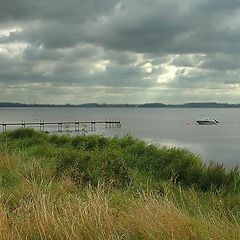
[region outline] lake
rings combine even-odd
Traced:
[[[0,108],[0,121],[8,122],[25,121],[38,121],[42,120],[49,121],[100,120],[121,118],[122,128],[107,128],[106,130],[104,126],[97,126],[95,133],[99,134],[103,134],[107,136],[122,136],[128,134],[144,139],[145,141],[162,145],[182,147],[186,148],[199,155],[205,162],[216,161],[223,164],[227,167],[232,167],[240,164],[239,152],[240,132],[240,109],[220,108],[215,109],[197,108],[183,109],[177,108],[110,108],[65,108],[57,107],[55,108]],[[220,123],[217,125],[202,126],[196,124],[196,119],[204,117],[212,117],[217,119]],[[50,131],[55,129],[45,129]]]

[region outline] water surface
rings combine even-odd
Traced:
[[[147,141],[163,145],[184,147],[189,149],[195,153],[200,155],[205,162],[209,162],[212,160],[222,163],[227,167],[231,167],[240,164],[239,152],[240,132],[240,109],[231,109],[227,108],[223,109],[206,109],[198,108],[194,109],[152,108],[63,108],[58,107],[54,108],[0,108],[0,121],[8,122],[25,121],[38,121],[42,120],[49,121],[102,120],[107,119],[116,119],[120,118],[122,123],[122,128],[109,129],[105,129],[104,125],[97,127],[95,132],[109,136],[117,135],[122,136],[129,133],[136,137],[141,138]],[[200,126],[195,123],[197,118],[210,117],[216,118],[220,122],[218,125],[204,126]],[[57,129],[48,129],[52,131]]]

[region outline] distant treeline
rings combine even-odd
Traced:
[[[240,103],[238,104],[219,103],[213,102],[195,103],[175,104],[152,103],[138,104],[104,104],[106,103],[101,104],[95,103],[75,104],[37,104],[33,103],[33,104],[20,103],[4,102],[0,102],[0,107],[79,107],[92,108],[90,107],[97,108],[106,108],[110,107],[123,108],[240,108]]]

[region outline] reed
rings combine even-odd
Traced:
[[[28,159],[34,157],[43,157],[57,166],[56,169],[56,175],[67,169],[73,173],[78,182],[92,183],[96,185],[99,180],[103,182],[117,181],[119,186],[125,186],[133,182],[130,173],[133,170],[149,176],[157,181],[167,180],[171,180],[184,186],[193,187],[202,191],[213,191],[240,192],[240,175],[238,167],[230,170],[225,169],[222,165],[215,163],[208,165],[203,164],[199,156],[197,156],[185,149],[170,147],[159,147],[147,144],[143,141],[128,135],[122,138],[116,137],[112,139],[97,135],[87,136],[80,135],[76,137],[49,135],[45,133],[37,132],[31,129],[18,129],[16,130],[0,134],[1,151],[14,152],[19,152]],[[83,177],[78,176],[77,173],[81,174]]]
[[[240,239],[240,206],[239,183],[239,170],[235,168],[228,170],[217,164],[204,165],[199,157],[194,155],[187,150],[175,148],[159,148],[129,136],[111,139],[100,136],[78,136],[73,138],[66,136],[52,136],[26,129],[15,132],[7,132],[0,135],[0,233],[1,239],[85,239],[147,239]]]
[[[227,209],[221,208],[221,216],[219,219],[219,209],[213,209],[209,212],[205,210],[201,209],[201,215],[195,214],[199,212],[199,206],[195,204],[191,206],[191,214],[186,206],[181,208],[172,200],[152,194],[142,192],[138,197],[124,193],[116,193],[107,191],[100,186],[94,189],[90,187],[81,190],[81,195],[76,190],[73,192],[59,192],[58,197],[55,196],[57,190],[53,191],[52,186],[47,185],[43,188],[42,186],[34,186],[35,190],[29,191],[29,195],[19,199],[19,205],[14,209],[9,209],[9,204],[2,196],[0,200],[1,204],[0,229],[1,239],[110,239],[198,239],[240,239],[239,218],[232,221],[229,219]],[[121,206],[112,201],[114,194],[121,197]],[[62,183],[57,187],[61,188],[66,187],[66,183]]]

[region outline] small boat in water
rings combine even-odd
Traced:
[[[196,121],[199,125],[214,125],[219,123],[216,119],[204,118],[205,119],[200,119]]]

